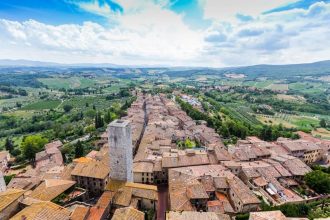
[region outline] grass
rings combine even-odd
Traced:
[[[23,138],[23,136],[13,136],[15,137],[10,137],[17,149],[18,148],[19,148]],[[4,146],[6,138],[7,137],[2,137],[4,138],[0,138],[0,150],[4,150]]]
[[[281,113],[280,113],[273,116],[259,115],[257,115],[257,119],[262,123],[270,125],[270,124],[277,125],[281,124],[285,127],[289,128],[308,129],[312,130],[315,127],[319,125],[319,120],[315,118],[297,115],[292,115]]]
[[[267,88],[267,89],[279,91],[287,91],[289,89],[288,84],[271,84],[265,88]]]
[[[276,97],[277,99],[286,101],[297,102],[305,102],[305,98],[301,96],[295,95],[278,94],[277,94]]]
[[[35,114],[34,113],[33,111],[21,110],[15,110],[17,111],[7,112],[3,113],[3,115],[16,117],[21,118],[26,118],[31,117]]]
[[[53,78],[39,78],[38,81],[39,81],[45,85],[52,89],[67,89],[84,88],[91,87],[95,85],[96,84],[95,80],[85,78],[81,77],[72,77],[68,78],[60,77],[55,77]]]
[[[327,84],[323,83],[305,82],[296,82],[298,83],[293,83],[289,84],[289,90],[296,91],[296,92],[300,92],[308,94],[317,94],[325,92],[326,89],[330,87]]]
[[[312,131],[312,135],[318,137],[320,137],[324,139],[329,139],[330,141],[330,131],[326,129],[322,128],[317,128],[317,129]]]
[[[283,118],[270,116],[260,115],[256,115],[257,119],[264,124],[271,125],[277,125],[281,124],[285,127],[288,128],[292,128],[297,127],[289,121]]]
[[[258,80],[254,81],[244,81],[243,84],[245,86],[247,86],[259,88],[265,88],[273,84],[275,82],[272,80]]]
[[[114,101],[112,100],[106,100],[105,96],[85,96],[81,97],[74,97],[64,101],[63,104],[64,105],[70,105],[74,107],[75,108],[84,108],[86,107],[86,103],[88,103],[89,107],[92,107],[94,104],[97,109],[103,109],[110,108]]]
[[[292,118],[292,121],[297,127],[302,128],[310,128],[310,129],[314,127],[312,126],[318,126],[319,124],[319,120],[317,119],[307,117],[303,117],[295,116]]]
[[[40,110],[49,109],[53,109],[60,105],[61,103],[61,101],[59,100],[43,100],[41,101],[40,101],[33,103],[27,105],[22,107],[22,110]]]

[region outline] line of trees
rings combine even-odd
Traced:
[[[271,141],[275,140],[279,137],[286,137],[295,139],[300,137],[297,134],[293,133],[294,129],[286,129],[281,125],[267,126],[269,125],[260,126],[256,126],[231,117],[229,110],[219,105],[215,108],[212,115],[201,112],[193,107],[189,103],[185,102],[178,97],[176,97],[176,100],[179,104],[182,110],[184,110],[192,119],[197,120],[203,120],[207,121],[208,126],[214,128],[218,134],[227,139],[231,139],[234,143],[238,138],[245,139],[249,135],[257,136],[263,140],[267,141]]]

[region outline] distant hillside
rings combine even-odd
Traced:
[[[80,67],[84,67],[88,68],[89,67],[100,68],[104,67],[111,68],[121,68],[126,66],[112,64],[110,63],[95,63],[97,64],[89,63],[67,64],[66,64],[51,62],[34,61],[28,60],[20,60],[0,59],[0,67],[48,67],[75,67],[79,68]]]
[[[241,67],[236,67],[228,68],[228,71],[231,71],[246,74],[248,77],[253,78],[263,76],[269,76],[277,78],[292,76],[303,76],[310,75],[317,76],[326,75],[330,75],[330,60],[326,61],[322,61],[313,63],[298,64],[282,65],[260,65]]]
[[[198,68],[194,67],[162,67],[140,66],[125,66],[108,63],[98,64],[90,64],[86,63],[76,64],[62,64],[50,62],[45,62],[25,60],[0,60],[0,69],[4,72],[10,72],[14,70],[18,72],[32,71],[37,72],[41,70],[45,70],[49,71],[52,70],[59,71],[64,70],[72,72],[79,71],[77,72],[90,71],[97,72],[99,71],[104,72],[103,68],[112,69],[117,74],[122,74],[129,78],[143,73],[148,74],[154,73],[159,74],[165,74],[171,77],[188,77],[194,75],[221,75],[227,73],[241,73],[247,75],[247,79],[253,79],[258,77],[287,78],[298,76],[317,76],[330,75],[330,60],[311,63],[298,64],[280,65],[259,65],[240,67],[214,68],[208,68],[202,67]]]
[[[23,67],[21,66],[28,67],[47,67],[60,66],[61,64],[50,62],[33,61],[29,60],[16,60],[2,59],[4,60],[0,60],[0,66],[3,67]]]

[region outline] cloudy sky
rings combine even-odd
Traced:
[[[321,1],[311,0],[131,0],[0,0],[0,59],[24,59],[65,63],[109,63],[131,65],[207,66],[217,67],[268,63],[269,64],[298,63],[309,62],[330,59],[330,0]]]

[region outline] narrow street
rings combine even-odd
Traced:
[[[158,193],[157,216],[157,220],[165,220],[166,218],[165,214],[168,209],[169,204],[168,203],[168,185],[159,185],[158,188]]]
[[[143,105],[144,115],[144,123],[143,128],[141,132],[140,136],[137,142],[136,147],[133,153],[133,158],[134,158],[139,148],[139,146],[143,137],[145,131],[146,125],[147,127],[148,120],[146,110],[146,103],[145,100]]]

